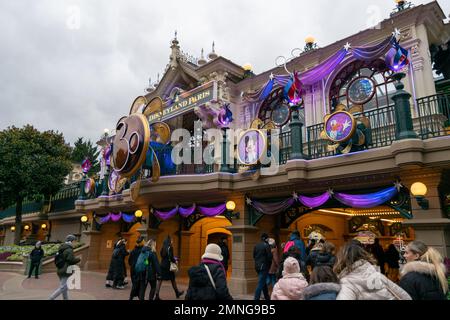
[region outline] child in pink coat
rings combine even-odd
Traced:
[[[300,272],[300,267],[298,262],[295,258],[289,257],[284,261],[283,270],[283,277],[275,285],[271,297],[272,300],[299,300],[303,298],[303,290],[309,285],[304,277]]]

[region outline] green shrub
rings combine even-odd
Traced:
[[[0,253],[5,253],[7,252],[13,254],[6,259],[8,261],[23,261],[24,256],[29,256],[31,252],[34,248],[34,246],[19,246],[13,245],[11,246],[0,246]],[[61,244],[46,244],[41,247],[44,251],[44,257],[50,257],[56,255]],[[78,242],[74,247],[74,249],[79,248],[85,244]]]

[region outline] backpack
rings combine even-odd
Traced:
[[[59,249],[55,256],[54,262],[56,266],[58,269],[62,269],[66,263],[65,258],[63,254],[65,250],[66,249]]]
[[[295,242],[292,240],[288,241],[285,245],[284,250],[283,248],[283,253],[287,253],[292,246],[295,246]]]
[[[136,263],[135,268],[134,270],[138,273],[141,273],[145,271],[149,263],[148,259],[150,254],[150,251],[145,251],[140,253]]]

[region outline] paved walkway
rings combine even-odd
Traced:
[[[33,277],[28,280],[26,276],[15,273],[0,272],[0,300],[46,300],[59,285],[58,276],[54,273],[47,273],[40,275],[39,280]],[[131,287],[131,283],[126,286],[124,290],[119,290],[105,287],[105,282],[106,274],[102,272],[81,271],[81,290],[69,290],[69,299],[78,300],[128,300]],[[160,297],[164,300],[175,300],[175,294],[170,281],[164,281],[161,288]],[[186,291],[188,284],[188,278],[179,278],[177,281],[178,289]],[[251,297],[241,296],[236,296],[235,299],[251,299]],[[146,292],[146,299],[148,299],[150,287],[148,286]],[[183,295],[180,300],[184,299]],[[62,299],[61,295],[58,299]]]

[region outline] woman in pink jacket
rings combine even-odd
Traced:
[[[284,261],[283,270],[283,276],[275,285],[271,297],[272,300],[299,300],[303,298],[303,291],[308,285],[308,284],[304,277],[300,272],[300,267],[297,260],[295,258],[289,257]]]

